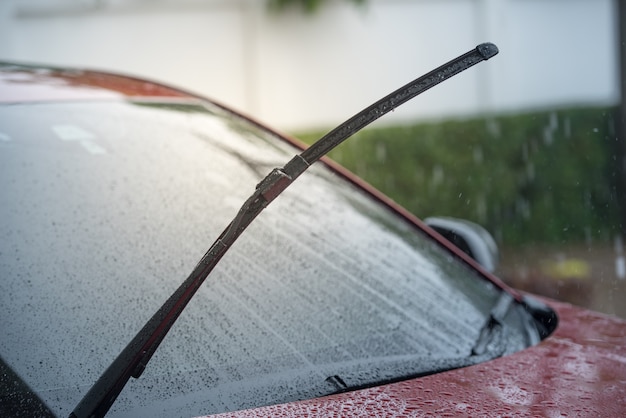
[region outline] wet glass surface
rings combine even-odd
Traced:
[[[199,104],[106,102],[42,105],[17,105],[3,108],[0,117],[4,141],[0,145],[0,172],[4,203],[0,212],[0,267],[3,278],[0,288],[0,355],[59,415],[67,415],[103,370],[189,272],[252,191],[255,184],[274,167],[284,165],[298,150],[221,110]],[[415,355],[427,358],[457,358],[468,354],[500,292],[384,207],[320,165],[315,165],[259,216],[218,265],[165,340],[140,380],[131,380],[113,408],[111,416],[204,414],[315,396],[330,392],[327,380],[335,366],[359,368],[361,361],[392,356]],[[378,372],[370,366],[367,379]]]

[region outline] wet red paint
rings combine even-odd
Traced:
[[[540,344],[512,355],[475,366],[393,384],[321,398],[219,415],[221,417],[332,416],[350,417],[363,416],[485,416],[493,417],[510,416],[568,416],[611,417],[626,416],[626,321],[557,302],[549,302],[559,313],[559,325],[556,331]]]
[[[17,66],[8,71],[0,71],[0,102],[15,103],[50,101],[85,100],[112,99],[130,97],[172,97],[190,97],[190,95],[175,89],[158,84],[115,74],[83,70],[72,70],[21,66]]]

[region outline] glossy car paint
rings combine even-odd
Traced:
[[[333,416],[620,416],[626,415],[626,322],[566,304],[548,300],[559,316],[559,327],[551,336],[537,345],[512,355],[471,367],[402,382],[310,400],[219,415],[236,417],[255,416],[300,416],[304,415]],[[164,86],[122,76],[85,71],[40,69],[22,70],[20,74],[6,73],[0,77],[0,101],[7,103],[35,101],[56,101],[118,99],[126,96],[172,98],[194,97],[184,92]],[[362,181],[331,162],[324,160],[339,172],[419,226],[426,228],[421,222]],[[433,233],[433,237],[453,252],[460,259],[476,268],[500,287],[508,287],[488,273],[461,252]],[[509,289],[519,299],[521,294]]]
[[[0,74],[0,103],[12,103],[58,101],[118,99],[126,97],[187,97],[187,94],[168,87],[145,81],[122,76],[91,71],[46,68],[38,66],[12,66],[6,63],[5,68],[9,70]]]

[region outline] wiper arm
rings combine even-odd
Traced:
[[[258,184],[254,192],[243,205],[234,219],[211,246],[188,277],[144,326],[106,370],[78,404],[69,417],[100,417],[105,415],[131,377],[139,378],[150,359],[169,330],[208,275],[233,243],[260,212],[312,164],[353,134],[385,114],[432,87],[480,62],[495,56],[498,52],[497,47],[490,43],[484,43],[398,89],[355,115],[324,136],[311,146],[288,162],[283,168],[276,168]]]
[[[503,322],[505,317],[513,302],[513,296],[503,291],[491,311],[487,320],[481,329],[478,337],[471,351],[472,356],[476,356],[484,354],[487,350],[489,344],[492,342],[494,334],[498,332],[503,332]]]

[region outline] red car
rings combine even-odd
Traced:
[[[0,416],[198,416],[216,414],[227,416],[626,416],[626,322],[564,303],[536,298],[511,289],[443,236],[449,231],[439,223],[436,231],[327,158],[309,168],[293,155],[309,156],[303,145],[213,101],[149,81],[98,72],[3,63],[0,67],[0,274]]]

